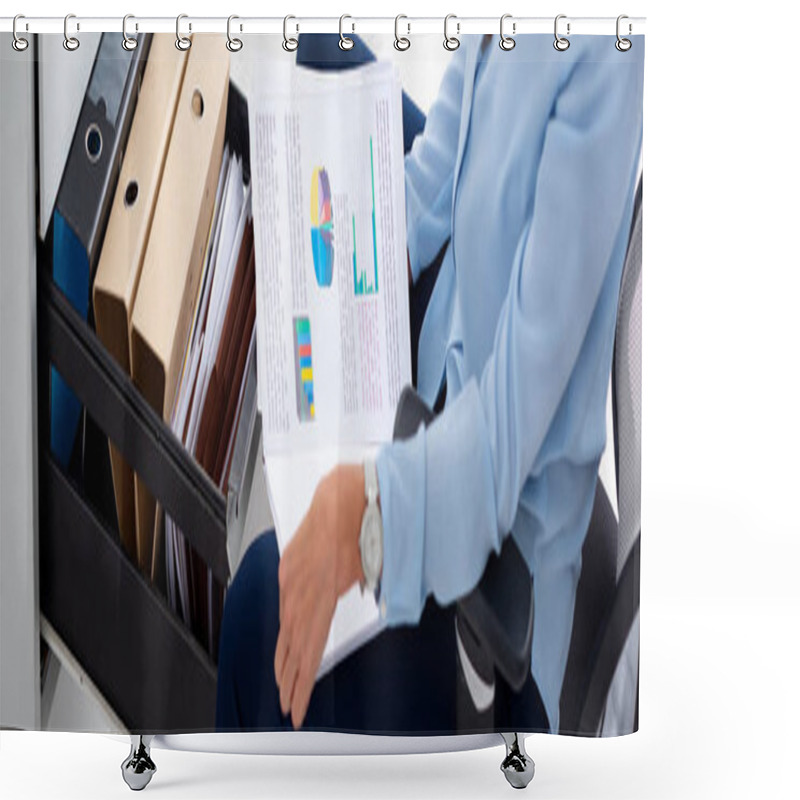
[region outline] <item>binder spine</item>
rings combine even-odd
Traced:
[[[79,117],[56,201],[53,224],[53,278],[82,317],[88,318],[90,288],[111,206],[125,145],[132,121],[141,80],[152,36],[141,34],[138,47],[132,52],[119,48],[115,37],[104,33]],[[51,448],[63,467],[69,463],[80,421],[81,407],[73,393],[56,370],[51,370]]]

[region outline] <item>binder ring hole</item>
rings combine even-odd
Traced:
[[[96,163],[100,158],[102,151],[103,144],[101,131],[96,124],[92,123],[88,127],[85,139],[85,147],[87,155],[91,163]]]
[[[125,207],[129,208],[134,205],[138,197],[138,182],[132,179],[128,184],[125,191],[124,200]]]
[[[202,94],[199,89],[195,89],[192,98],[192,110],[196,117],[202,118],[204,111],[204,102]]]

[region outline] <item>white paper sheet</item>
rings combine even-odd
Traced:
[[[263,429],[262,440],[270,501],[281,551],[287,546],[307,510],[319,479],[338,462],[359,461],[391,437],[398,397],[411,377],[400,85],[392,64],[377,63],[344,72],[322,73],[293,66],[267,74],[249,108],[256,264],[258,397]],[[374,598],[356,588],[340,599],[320,669],[321,674],[381,628]]]
[[[291,539],[306,513],[319,480],[338,463],[356,463],[377,452],[377,447],[334,446],[296,453],[282,452],[267,457],[265,463],[269,499],[281,553]],[[363,643],[380,631],[382,624],[373,595],[355,586],[339,599],[317,677],[322,675]]]
[[[207,393],[210,372],[217,355],[236,265],[247,221],[250,216],[250,188],[245,186],[241,160],[225,149],[216,194],[215,206],[192,325],[182,367],[182,373],[171,416],[171,429],[184,443],[188,451],[195,455],[198,429]],[[168,598],[173,609],[178,610],[178,598],[184,622],[190,627],[197,621],[192,619],[191,610],[192,578],[189,568],[187,545],[182,533],[168,515],[165,522]],[[213,631],[213,605],[211,601],[211,574],[209,569],[206,588],[209,600],[208,630]]]

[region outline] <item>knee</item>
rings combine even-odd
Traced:
[[[218,671],[218,725],[223,724],[227,727],[248,727],[250,710],[261,704],[259,700],[273,683],[273,661],[279,626],[278,548],[274,532],[270,531],[258,536],[248,548],[226,593],[221,626]]]
[[[257,641],[266,644],[271,634],[276,634],[279,611],[279,597],[278,576],[279,554],[275,534],[271,530],[258,536],[247,549],[227,593],[223,613],[223,627],[234,632],[236,640],[242,643],[253,643]]]

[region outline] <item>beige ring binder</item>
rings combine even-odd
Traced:
[[[228,69],[217,69],[221,51],[228,57],[221,36],[203,36],[197,38],[189,54],[170,145],[154,215],[131,324],[131,372],[134,383],[155,410],[164,417],[171,409],[180,372],[183,352],[191,320],[213,207],[215,189],[221,163],[228,90]],[[140,567],[150,569],[156,508],[152,495],[140,479],[136,479],[137,550]]]
[[[165,160],[168,152],[177,102],[187,61],[186,54],[176,50],[167,36],[156,36],[153,41],[133,123],[104,240],[93,290],[96,329],[99,337],[120,366],[130,375],[130,333],[135,300],[148,243]],[[133,473],[116,448],[110,444],[112,469],[120,534],[125,549],[133,558],[137,555]]]

